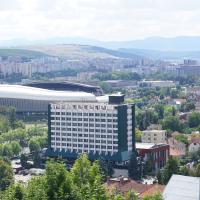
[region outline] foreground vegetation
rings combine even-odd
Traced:
[[[3,200],[137,200],[138,198],[135,193],[131,191],[127,194],[123,195],[116,191],[117,192],[110,193],[106,190],[106,186],[103,182],[104,176],[99,164],[98,161],[91,163],[88,159],[86,154],[82,154],[79,159],[78,158],[70,171],[66,171],[66,166],[61,162],[57,162],[51,161],[47,162],[46,169],[46,175],[34,178],[30,180],[27,186],[20,184],[14,184],[13,181],[12,171],[10,171],[9,164],[5,163],[5,161],[0,161],[1,173],[4,168],[4,178],[0,182],[1,185],[3,181],[4,187],[1,187],[0,199]],[[162,200],[161,194],[157,194],[153,196],[145,197],[144,200]]]

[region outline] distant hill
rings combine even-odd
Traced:
[[[57,56],[64,57],[71,59],[75,59],[94,58],[127,58],[136,59],[140,59],[143,57],[133,54],[134,53],[122,52],[116,50],[112,50],[100,47],[87,45],[69,44],[62,44],[58,45],[45,45],[25,46],[20,48],[26,49],[30,51],[34,51],[39,52],[53,56]]]
[[[34,58],[47,56],[47,54],[37,51],[28,50],[24,49],[0,49],[0,57],[18,56],[28,58]]]
[[[154,59],[158,59],[173,60],[194,59],[200,60],[200,51],[160,51],[156,50],[140,49],[125,49],[121,48],[123,49],[119,49],[119,51],[131,54],[136,54],[140,56],[149,58]]]
[[[116,50],[120,48],[137,49],[155,50],[162,51],[200,51],[200,36],[180,36],[178,37],[173,37],[169,38],[165,37],[152,37],[140,40],[120,41],[113,41],[105,42],[92,39],[85,38],[79,37],[55,37],[43,40],[35,40],[15,39],[3,41],[0,41],[0,46],[3,47],[9,47],[16,48],[17,46],[38,45],[38,46],[45,45],[69,44],[77,44],[84,45],[97,46],[110,49],[114,49]]]

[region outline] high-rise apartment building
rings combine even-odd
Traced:
[[[123,104],[121,101],[119,96],[109,96],[109,102],[67,102],[53,103],[49,105],[49,143],[48,156],[61,156],[64,158],[75,158],[82,153],[87,153],[90,159],[96,159],[100,157],[109,160],[120,163],[128,161],[132,152],[135,151],[135,137],[134,133],[135,125],[135,112],[133,104]]]

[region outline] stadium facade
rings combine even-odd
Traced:
[[[48,105],[53,102],[95,102],[97,101],[97,97],[93,94],[88,93],[84,92],[78,92],[49,90],[45,89],[31,87],[27,86],[17,85],[11,85],[4,84],[0,85],[0,106],[11,106],[16,108],[16,112],[20,113],[21,112],[48,112]]]

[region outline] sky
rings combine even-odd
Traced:
[[[182,36],[200,36],[200,0],[0,0],[0,40],[7,40],[15,38],[19,38],[33,40],[45,39],[53,37],[82,37],[100,40],[103,41],[122,41],[140,39],[155,36],[167,37]]]

